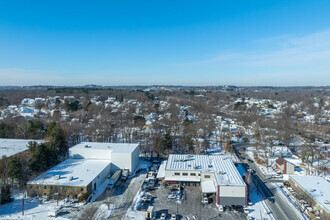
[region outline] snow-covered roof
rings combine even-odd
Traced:
[[[327,203],[329,203],[330,193],[330,184],[328,181],[321,177],[317,176],[312,176],[294,175],[290,175],[290,178],[296,183],[300,186],[300,188],[304,189],[306,193],[313,197],[316,202],[321,206],[329,213],[330,211],[330,204],[327,204],[326,203],[326,201],[328,201]]]
[[[217,185],[236,185],[245,186],[245,184],[237,169],[232,161],[228,156],[224,155],[190,155],[170,154],[168,160],[166,167],[166,170],[174,170],[208,172],[214,173],[217,181]]]
[[[3,156],[9,157],[16,154],[24,151],[28,149],[28,143],[32,141],[34,141],[38,143],[42,143],[44,141],[40,140],[36,140],[18,139],[5,139],[1,138],[0,141],[0,158]]]
[[[157,177],[157,179],[161,178],[165,178],[165,169],[167,162],[168,161],[162,161],[161,165],[160,165],[157,175],[156,179]]]
[[[137,148],[139,144],[137,143],[114,143],[96,142],[82,142],[70,148],[74,148],[78,149],[80,148],[85,149],[86,147],[84,146],[88,145],[88,148],[95,149],[106,150],[106,149],[110,150],[114,153],[130,153],[132,152]]]
[[[109,160],[100,160],[80,159],[76,159],[70,158],[57,165],[28,183],[29,184],[55,185],[72,186],[86,186],[108,166],[112,162]],[[56,175],[60,175],[60,178],[58,179],[55,178]],[[69,179],[72,175],[72,180]]]
[[[215,185],[214,185],[213,181],[203,181],[205,182],[201,182],[201,186],[203,194],[204,193],[215,193],[216,191]]]

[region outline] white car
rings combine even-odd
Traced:
[[[162,213],[160,219],[161,220],[166,220],[166,215],[167,217],[166,213]]]
[[[176,215],[174,214],[171,215],[171,220],[176,220]]]
[[[207,204],[208,204],[208,198],[206,197],[204,197],[202,201],[202,203]]]
[[[244,207],[243,209],[245,214],[249,214],[250,211],[248,207]]]
[[[224,210],[224,208],[221,204],[219,207],[219,212],[223,212]]]

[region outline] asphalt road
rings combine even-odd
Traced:
[[[275,218],[280,220],[284,220],[286,219],[290,220],[293,219],[297,219],[298,217],[295,212],[290,206],[288,206],[281,196],[277,196],[276,189],[271,185],[271,181],[272,182],[278,181],[276,180],[269,178],[269,176],[265,176],[254,163],[255,162],[251,163],[244,159],[243,164],[243,165],[246,169],[250,168],[256,171],[256,173],[252,175],[254,183],[258,186],[258,190],[262,195],[265,200],[266,203],[272,212]],[[245,156],[245,158],[248,158],[244,151],[241,150],[242,147],[246,147],[249,145],[245,143],[241,143],[233,146],[238,150],[236,154],[240,158],[239,152]]]

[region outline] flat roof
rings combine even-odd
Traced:
[[[83,149],[87,148],[84,146],[88,145],[89,148],[93,149],[106,150],[110,150],[114,153],[130,153],[134,151],[139,145],[138,143],[115,143],[97,142],[82,142],[78,144],[71,147],[72,148],[79,148]]]
[[[103,160],[81,159],[76,159],[70,158],[57,165],[33,180],[28,182],[28,184],[55,185],[72,186],[86,186],[107,167],[111,162],[110,160]],[[56,175],[60,175],[60,179],[56,180],[55,177]],[[71,175],[74,178],[70,181],[69,179]]]
[[[18,153],[28,150],[28,143],[32,141],[34,141],[40,144],[40,143],[44,142],[43,140],[21,139],[10,139],[0,138],[0,158],[3,156],[9,157]]]
[[[214,184],[213,181],[203,181],[205,182],[201,182],[201,186],[203,194],[204,193],[216,193],[216,189]]]
[[[329,213],[330,208],[330,204],[325,203],[326,201],[330,201],[330,184],[328,181],[321,177],[317,176],[312,176],[294,175],[290,175],[290,178],[296,183],[308,194],[321,206]]]
[[[157,174],[157,178],[156,176],[157,179],[161,178],[165,178],[165,169],[167,162],[168,161],[162,161]]]
[[[226,185],[247,186],[243,180],[234,164],[230,158],[226,155],[192,155],[170,154],[168,160],[166,167],[166,170],[190,171],[205,172],[214,173],[218,185]]]

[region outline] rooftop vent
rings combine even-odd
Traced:
[[[85,148],[89,148],[89,146],[87,145],[85,145]]]
[[[55,180],[59,180],[60,179],[60,175],[55,175],[54,179],[55,177]]]
[[[73,176],[70,176],[69,179],[69,181],[72,181],[73,180]]]

